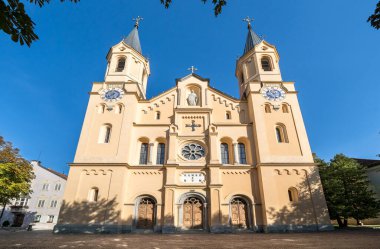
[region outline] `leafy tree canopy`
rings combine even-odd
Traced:
[[[211,1],[214,6],[214,12],[215,16],[217,16],[222,13],[222,8],[227,4],[227,0],[211,0]],[[165,8],[169,8],[172,2],[172,0],[160,0],[161,2],[165,7]],[[208,1],[206,0],[200,0],[204,3],[206,3]]]
[[[0,29],[4,32],[9,35],[14,42],[19,42],[21,46],[25,44],[30,46],[32,42],[38,39],[38,35],[34,32],[35,24],[25,10],[24,4],[19,0],[0,0]],[[37,5],[42,8],[45,4],[49,4],[51,0],[26,0],[24,1],[33,4]],[[68,0],[75,3],[81,0]],[[66,0],[61,0],[59,1],[63,2]]]
[[[370,187],[366,172],[366,168],[358,163],[356,160],[349,158],[342,154],[338,154],[328,163],[316,157],[315,160],[320,165],[319,169],[324,191],[329,212],[331,219],[336,219],[340,227],[346,227],[350,217],[356,219],[358,223],[364,219],[377,217],[380,211],[380,201],[376,200],[374,191]]]
[[[376,29],[380,29],[380,1],[379,1],[376,6],[374,13],[375,14],[373,14],[369,17],[367,21],[370,22],[371,26],[372,26]]]
[[[22,45],[27,44],[25,45],[30,46],[34,41],[38,40],[38,35],[34,32],[35,24],[30,17],[25,11],[24,2],[42,7],[46,4],[50,3],[52,0],[24,0],[22,3],[22,0],[0,0],[0,30],[8,34],[13,41]],[[380,0],[375,9],[374,13],[369,17],[367,21],[375,28],[380,30]],[[223,7],[227,5],[227,0],[209,0],[214,6],[214,13],[216,17],[221,14]],[[173,1],[174,0],[159,0],[164,6],[165,8],[169,8]],[[75,3],[79,2],[81,0],[58,0],[61,2],[69,1]],[[200,0],[204,3],[208,2],[208,0]]]
[[[1,212],[0,219],[3,214],[4,209],[6,204],[7,204],[13,199],[28,195],[31,191],[30,186],[32,179],[34,178],[33,169],[29,162],[20,156],[18,149],[13,147],[12,143],[5,141],[0,135],[0,202],[3,206],[3,211]]]

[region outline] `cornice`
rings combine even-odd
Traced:
[[[292,163],[290,162],[288,163],[259,163],[258,162],[257,167],[277,167],[281,166],[288,167],[296,167],[313,166],[318,166],[318,164],[316,163],[302,163],[296,162]]]
[[[213,125],[218,126],[252,126],[252,123],[246,124],[238,124],[234,123],[230,124],[226,123],[213,123]]]
[[[212,112],[213,110],[212,108],[198,107],[178,107],[173,109],[177,112],[185,113],[188,112],[198,112],[205,113]]]
[[[120,166],[127,167],[128,165],[128,163],[69,163],[67,164],[71,167],[72,166],[77,166],[81,167],[86,166],[88,167],[89,166],[101,167],[108,166],[106,167],[110,166],[111,167],[116,166]]]
[[[149,126],[164,126],[164,127],[172,125],[170,123],[164,124],[138,124],[134,122],[133,121],[133,125],[136,126],[144,126],[142,127]]]

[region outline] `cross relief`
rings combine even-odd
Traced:
[[[201,127],[201,125],[199,124],[195,124],[195,120],[192,120],[191,124],[186,124],[186,127],[191,127],[193,132],[194,131],[195,131],[196,126],[197,127]]]

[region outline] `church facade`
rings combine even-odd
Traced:
[[[209,80],[193,73],[176,80],[176,86],[153,98],[147,100],[146,93],[150,71],[149,62],[141,51],[137,24],[128,36],[110,49],[107,55],[108,63],[104,82],[94,82],[89,96],[89,101],[74,161],[71,166],[59,219],[54,232],[130,232],[147,231],[167,233],[193,231],[224,232],[318,231],[332,229],[317,168],[314,163],[301,112],[294,83],[282,80],[279,64],[279,55],[275,47],[262,39],[254,32],[248,21],[248,33],[243,55],[236,61],[236,75],[241,98],[236,99],[210,86]]]

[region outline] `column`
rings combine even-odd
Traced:
[[[209,149],[210,159],[210,164],[220,164],[220,162],[217,149],[218,143],[217,137],[218,133],[217,134],[216,129],[214,126],[210,126],[209,129],[209,141],[210,145]]]
[[[177,163],[176,160],[176,152],[177,148],[176,143],[178,133],[175,132],[171,133],[173,132],[169,133],[168,150],[168,155],[167,164],[172,164]]]
[[[148,164],[150,164],[151,166],[153,158],[153,153],[154,143],[149,143],[149,147],[148,154],[149,152],[148,157]]]
[[[234,164],[239,164],[239,159],[238,155],[239,157],[238,150],[238,143],[233,143],[234,159]]]

